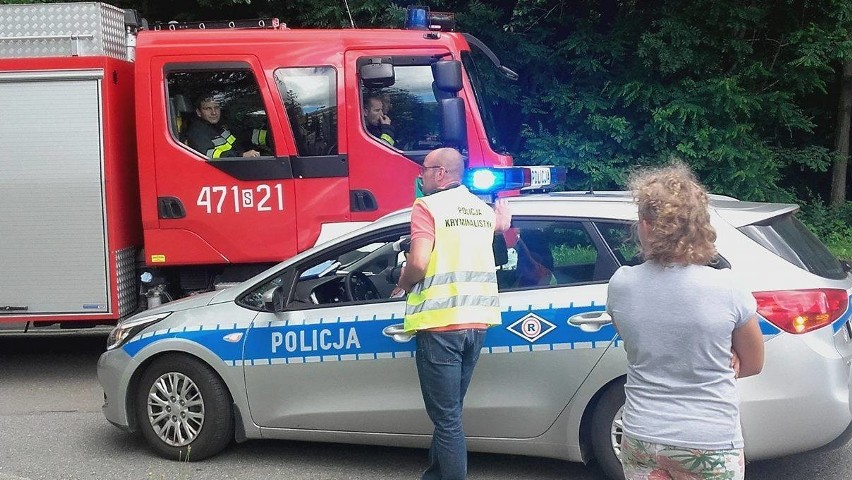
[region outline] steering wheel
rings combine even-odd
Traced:
[[[352,271],[345,276],[344,283],[346,294],[350,301],[354,301],[375,300],[381,298],[378,290],[366,274],[362,272]]]

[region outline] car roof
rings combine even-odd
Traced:
[[[631,192],[627,191],[602,191],[598,192],[576,191],[526,194],[507,198],[515,215],[534,216],[548,216],[552,215],[602,219],[635,220],[637,216],[636,209]],[[736,228],[759,222],[798,210],[798,206],[794,204],[741,201],[733,197],[715,194],[709,194],[710,205],[721,218]],[[396,224],[409,219],[411,209],[407,208],[387,215],[378,220],[377,223]]]
[[[545,215],[549,213],[562,213],[563,209],[572,216],[621,219],[629,220],[636,218],[636,208],[630,191],[615,191],[587,192],[570,191],[544,194],[525,195],[510,198],[514,213],[529,215]],[[795,204],[740,201],[733,197],[715,194],[709,194],[710,207],[724,220],[737,228],[796,211],[799,207]]]

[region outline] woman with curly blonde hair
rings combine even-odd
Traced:
[[[620,267],[609,283],[607,309],[623,342],[628,361],[621,458],[626,480],[701,479],[744,479],[743,439],[740,425],[736,378],[759,374],[763,364],[763,340],[756,317],[756,302],[750,291],[739,286],[729,269],[716,269],[709,265],[716,255],[715,231],[710,222],[707,194],[686,164],[676,162],[669,166],[633,174],[628,182],[638,206],[637,233],[644,261],[641,265]]]

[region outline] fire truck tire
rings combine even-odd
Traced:
[[[590,437],[594,456],[598,464],[608,478],[615,480],[623,480],[624,476],[620,459],[620,444],[623,432],[621,415],[625,401],[624,380],[622,379],[611,383],[604,392],[597,403],[592,417]]]
[[[156,452],[169,459],[183,461],[196,461],[215,455],[227,446],[234,437],[234,418],[230,394],[220,377],[208,366],[195,358],[184,355],[168,355],[157,359],[150,364],[141,377],[135,399],[135,408],[138,424],[143,436]]]

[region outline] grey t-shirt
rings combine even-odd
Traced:
[[[747,322],[756,313],[756,302],[750,291],[738,286],[731,271],[696,265],[664,267],[653,261],[636,266],[619,268],[609,283],[607,308],[624,343],[629,364],[625,389],[626,399],[623,416],[624,433],[638,440],[675,446],[711,450],[743,448],[735,377],[731,364],[732,331]]]

